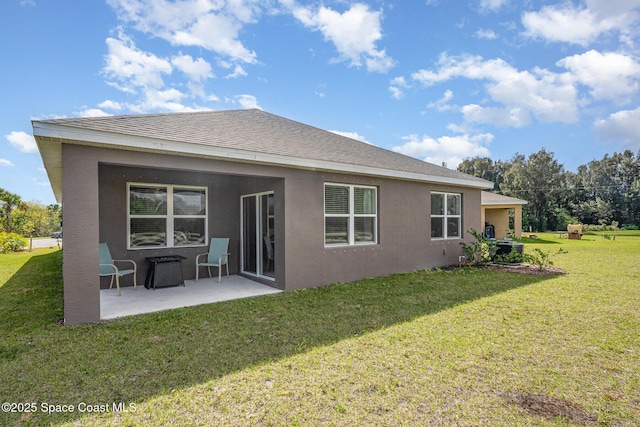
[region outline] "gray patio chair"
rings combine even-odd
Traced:
[[[104,242],[99,244],[99,261],[100,263],[99,276],[111,276],[111,280],[109,288],[111,290],[115,278],[116,285],[118,292],[118,296],[121,296],[120,285],[119,280],[120,276],[124,276],[129,274],[133,274],[133,278],[134,290],[137,286],[136,275],[137,277],[137,264],[132,260],[114,260],[111,255],[110,251],[106,242]],[[114,264],[117,262],[124,262],[131,263],[134,267],[131,269],[120,269]]]
[[[197,255],[196,260],[196,282],[199,278],[199,271],[200,267],[206,266],[209,273],[209,277],[212,277],[210,267],[218,267],[218,281],[220,284],[221,276],[222,266],[226,266],[227,276],[229,276],[228,262],[228,258],[230,254],[228,251],[229,238],[212,238],[210,244],[209,252],[207,253]],[[200,262],[200,257],[206,256],[207,258],[206,262]]]

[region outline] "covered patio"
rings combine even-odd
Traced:
[[[115,287],[111,289],[104,289],[100,291],[100,320],[107,320],[142,314],[198,305],[283,292],[281,290],[262,284],[238,275],[233,275],[223,278],[220,284],[216,278],[203,278],[198,281],[192,280],[185,280],[185,287],[179,286],[160,288],[153,290],[139,285],[136,290],[132,287],[121,287],[122,296],[118,296]]]
[[[510,212],[512,212],[514,237],[520,240],[522,232],[522,206],[527,204],[528,202],[524,200],[489,192],[482,191],[481,196],[481,222],[485,227],[483,234],[488,235],[487,228],[491,226],[494,236],[488,236],[499,240],[508,238],[510,231]]]

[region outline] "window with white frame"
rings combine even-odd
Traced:
[[[137,249],[168,247],[193,246],[201,246],[206,244],[208,222],[207,211],[207,187],[198,187],[128,183],[128,249]]]
[[[346,245],[369,244],[377,243],[377,188],[374,187],[326,183],[324,189],[325,245]]]
[[[452,239],[461,237],[461,194],[453,193],[449,193],[431,192],[431,237],[435,239]]]

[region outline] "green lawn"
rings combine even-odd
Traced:
[[[616,240],[603,239],[600,235],[585,235],[581,241],[555,239],[552,234],[538,234],[539,239],[526,240],[526,251],[537,247],[555,254],[561,247],[569,253],[553,256],[554,265],[568,272],[559,276],[526,275],[469,268],[418,272],[294,292],[139,316],[97,325],[69,327],[58,324],[62,311],[60,251],[42,250],[32,253],[0,255],[0,402],[14,402],[13,409],[32,409],[22,413],[0,413],[0,425],[247,425],[281,426],[338,425],[452,425],[467,426],[490,425],[591,425],[636,426],[640,417],[640,232],[617,233]]]

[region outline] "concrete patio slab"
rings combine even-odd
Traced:
[[[192,280],[186,280],[184,287],[180,286],[161,288],[155,290],[147,289],[138,284],[136,291],[133,287],[121,287],[122,296],[118,296],[116,287],[100,291],[101,320],[115,319],[128,316],[211,303],[283,292],[280,290],[237,275],[223,277],[221,283],[217,283],[217,278],[204,278],[196,282]]]

